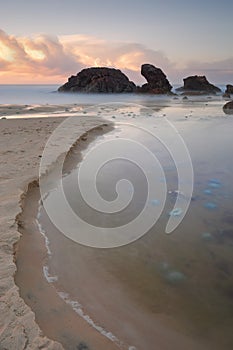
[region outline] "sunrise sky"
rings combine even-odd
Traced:
[[[194,74],[205,74],[212,83],[233,83],[233,47],[231,38],[233,31],[233,0],[198,0],[194,1],[180,0],[82,0],[0,0],[1,7],[0,36],[0,84],[11,83],[63,83],[69,75],[75,74],[82,68],[92,66],[107,66],[119,68],[138,84],[144,81],[140,76],[140,67],[142,63],[151,63],[163,69],[172,83],[181,83],[184,77]]]

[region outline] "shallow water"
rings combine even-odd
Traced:
[[[107,249],[99,249],[86,247],[72,241],[63,235],[54,227],[41,206],[38,219],[41,228],[48,237],[51,254],[48,260],[47,276],[60,294],[75,305],[79,304],[79,313],[89,315],[93,326],[111,332],[109,336],[127,346],[134,346],[138,349],[150,349],[150,344],[157,341],[161,349],[177,349],[185,347],[189,349],[229,349],[233,347],[232,327],[233,323],[233,185],[232,181],[233,163],[232,157],[233,143],[232,133],[233,118],[223,115],[219,101],[206,104],[189,102],[185,104],[171,105],[154,113],[140,106],[104,106],[88,110],[89,114],[100,115],[116,122],[115,130],[103,135],[89,145],[82,153],[84,163],[89,152],[95,152],[101,144],[127,138],[138,142],[154,153],[159,160],[165,173],[166,188],[166,202],[158,221],[146,234],[136,241],[122,247]],[[70,156],[74,167],[63,173],[63,184],[65,193],[72,209],[84,220],[95,226],[110,228],[126,224],[139,214],[146,202],[148,189],[147,177],[150,172],[163,187],[164,178],[159,177],[153,164],[148,164],[145,174],[135,164],[120,158],[104,165],[97,176],[97,187],[102,197],[109,201],[116,199],[116,182],[126,177],[134,187],[134,195],[131,202],[124,210],[114,214],[103,214],[89,207],[82,198],[76,184],[80,158],[79,151],[74,149]],[[174,134],[169,134],[164,126],[165,115],[184,139],[190,153],[194,174],[194,188],[188,212],[178,227],[169,235],[164,232],[169,216],[173,215],[173,209],[177,195],[178,178],[174,160],[158,139],[167,133],[169,142],[173,140]],[[53,183],[51,193],[43,200],[56,204],[58,185]],[[156,211],[162,202],[161,198],[155,197],[149,204]],[[145,132],[143,126],[156,130],[157,138]],[[93,174],[86,174],[86,186],[91,185]],[[132,187],[125,187],[125,197],[129,195]],[[184,170],[187,165],[185,160],[178,165]],[[186,193],[182,193],[180,201],[186,202]]]

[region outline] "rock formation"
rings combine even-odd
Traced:
[[[98,93],[131,93],[136,91],[136,85],[131,81],[129,81],[128,77],[119,70],[111,68],[101,67],[103,68],[95,67],[84,69],[75,76],[71,76],[65,84],[58,89],[59,92],[75,92]]]
[[[233,94],[233,85],[229,84],[225,86],[227,87],[226,88],[225,93],[228,94]]]
[[[226,103],[223,107],[223,111],[227,114],[233,114],[233,100],[231,101]]]
[[[146,79],[148,82],[141,87],[137,87],[133,82],[128,79],[128,77],[119,70],[113,68],[101,67],[102,68],[96,67],[84,69],[75,76],[71,76],[68,80],[68,82],[61,86],[58,90],[60,92],[74,92],[97,93],[130,93],[134,92],[156,94],[164,94],[171,93],[172,86],[170,84],[162,70],[150,64],[143,64],[141,67],[141,73]]]
[[[221,89],[208,82],[207,78],[204,76],[200,76],[194,75],[196,76],[190,76],[184,79],[183,78],[184,84],[184,86],[177,89],[175,90],[177,91],[181,91],[185,92],[185,94],[191,93],[191,94],[195,93],[199,93],[201,94],[205,93],[210,94],[214,94],[218,92],[221,92]]]
[[[145,78],[148,82],[141,87],[139,87],[137,91],[143,93],[160,94],[164,94],[171,93],[172,86],[170,84],[166,77],[166,76],[161,69],[154,66],[150,64],[143,64],[141,67],[141,73]]]

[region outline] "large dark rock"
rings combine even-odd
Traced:
[[[225,93],[228,94],[233,94],[233,85],[229,84],[225,86],[227,87],[226,88]]]
[[[143,64],[141,67],[141,73],[145,78],[148,82],[141,87],[139,87],[137,91],[143,93],[160,94],[164,94],[171,93],[172,86],[170,84],[166,77],[166,76],[161,69],[154,66],[150,64]]]
[[[71,76],[68,80],[68,82],[61,86],[58,90],[60,92],[75,92],[98,93],[127,93],[136,91],[136,86],[133,82],[129,81],[128,77],[119,70],[111,68],[101,67],[94,67],[90,68],[84,69],[75,76]]]
[[[190,76],[184,79],[183,78],[184,86],[177,89],[175,90],[178,91],[185,92],[185,94],[191,93],[192,95],[194,92],[202,94],[204,93],[209,94],[214,94],[218,92],[221,92],[221,89],[208,82],[207,78],[204,76],[200,76],[194,75],[196,76]]]
[[[233,114],[233,100],[231,101],[226,103],[223,107],[223,111],[227,114]]]

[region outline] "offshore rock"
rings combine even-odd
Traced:
[[[195,93],[205,94],[215,94],[222,91],[221,90],[221,89],[208,82],[207,78],[204,76],[200,76],[194,75],[196,76],[190,76],[184,79],[183,78],[184,86],[177,89],[175,90],[178,91],[185,92],[185,94],[191,93],[192,95],[195,91]]]
[[[233,94],[233,85],[229,84],[225,86],[227,87],[226,88],[225,93],[228,94]]]
[[[129,80],[127,76],[117,69],[104,67],[93,67],[91,68],[84,69],[75,76],[71,76],[68,80],[68,82],[61,86],[58,90],[60,92],[74,92],[97,93],[131,93],[136,91],[136,86],[133,82]]]
[[[166,76],[162,70],[150,64],[143,64],[141,67],[141,73],[145,78],[147,81],[147,83],[137,89],[137,91],[141,93],[162,94],[166,94],[171,93],[172,86],[170,84]]]

